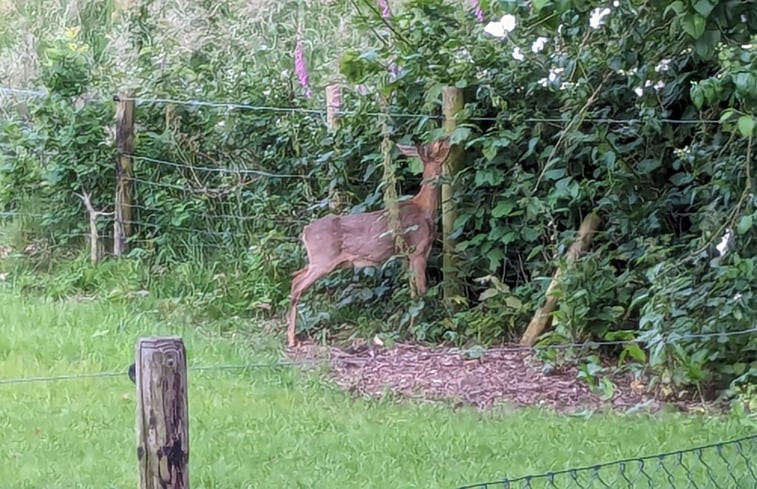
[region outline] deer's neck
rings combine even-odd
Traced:
[[[420,190],[412,199],[412,203],[422,208],[430,215],[434,215],[437,209],[439,202],[439,187],[432,182],[426,181],[421,186]]]

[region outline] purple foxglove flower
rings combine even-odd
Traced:
[[[391,12],[389,7],[388,0],[378,0],[378,5],[381,11],[381,14],[384,19],[388,18],[391,16]]]
[[[306,98],[310,98],[312,94],[309,83],[307,67],[304,55],[304,51],[301,40],[302,39],[297,38],[294,54],[295,70],[300,83],[304,89]]]
[[[473,7],[475,16],[479,22],[483,22],[485,20],[483,12],[480,6],[479,0],[471,0],[471,4]]]

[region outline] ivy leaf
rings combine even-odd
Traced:
[[[500,201],[497,205],[492,211],[491,213],[494,218],[500,218],[509,215],[515,206],[515,204],[511,201]]]
[[[649,158],[642,161],[638,166],[639,173],[646,174],[652,173],[655,170],[661,166],[661,161],[658,159],[653,159]]]
[[[744,115],[739,118],[737,124],[739,130],[742,135],[747,138],[753,134],[755,126],[755,120],[752,116]]]
[[[753,215],[745,215],[741,217],[737,226],[737,232],[742,235],[747,233],[752,227],[753,221]]]
[[[715,51],[715,47],[721,40],[720,32],[716,30],[708,30],[697,40],[694,47],[696,52],[702,59],[707,60],[711,59],[714,55]]]
[[[705,31],[706,23],[706,19],[698,14],[693,14],[691,13],[684,16],[682,20],[683,28],[685,32],[695,39],[699,39]]]
[[[499,295],[499,291],[495,288],[489,288],[480,294],[479,299],[479,301],[484,301],[491,298],[496,296]]]
[[[454,130],[450,136],[450,144],[457,144],[468,139],[471,133],[471,129],[467,127],[459,127]]]
[[[709,16],[709,15],[716,5],[716,3],[709,0],[698,0],[694,2],[693,7],[696,11],[698,13],[705,18]]]
[[[549,1],[550,0],[532,0],[532,4],[534,8],[537,12],[539,11],[546,6]]]

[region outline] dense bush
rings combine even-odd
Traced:
[[[425,340],[486,343],[517,338],[542,300],[555,266],[564,266],[553,324],[541,341],[555,343],[640,338],[648,347],[629,345],[613,353],[645,362],[665,381],[680,384],[747,381],[757,376],[756,335],[696,338],[692,334],[746,330],[754,326],[757,291],[753,138],[757,95],[757,12],[738,1],[616,2],[523,1],[479,2],[487,21],[480,22],[469,7],[440,0],[411,0],[395,6],[385,19],[372,3],[308,2],[304,11],[295,4],[279,4],[270,16],[254,21],[242,4],[215,10],[193,1],[185,23],[171,27],[172,7],[149,1],[144,8],[115,12],[105,24],[66,39],[55,33],[35,83],[48,89],[49,97],[28,100],[28,117],[5,121],[1,131],[0,204],[11,211],[31,201],[43,215],[46,238],[55,239],[87,225],[75,191],[90,190],[101,209],[112,203],[114,147],[103,126],[112,120],[114,105],[107,98],[125,87],[146,98],[234,101],[247,107],[212,106],[138,102],[136,151],[136,192],[133,252],[155,268],[186,260],[212,267],[220,313],[284,312],[291,272],[301,265],[303,253],[296,237],[306,221],[329,211],[356,212],[383,206],[381,111],[388,111],[387,128],[392,140],[426,139],[440,135],[441,88],[450,84],[465,90],[466,104],[451,139],[465,148],[465,164],[454,182],[459,213],[455,231],[463,294],[455,300],[463,309],[440,301],[441,261],[435,251],[429,269],[433,287],[424,301],[410,301],[399,261],[377,270],[343,271],[324,279],[301,308],[306,329],[338,332],[344,323],[390,337],[411,336]],[[593,211],[602,221],[590,251],[569,268],[561,258],[585,216]],[[324,105],[322,87],[337,80],[346,84],[343,106],[351,110],[331,132],[319,111]],[[304,41],[312,99],[299,84],[292,55],[298,31]],[[403,195],[417,190],[419,167],[399,161],[395,175]],[[128,51],[127,61],[111,56],[105,42],[112,33],[121,51]],[[260,106],[295,108],[290,111],[259,110]]]

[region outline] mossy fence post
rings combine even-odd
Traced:
[[[152,337],[141,338],[137,341],[135,360],[137,452],[139,467],[139,489],[189,489],[188,467],[189,449],[188,423],[187,372],[186,349],[180,337]]]
[[[117,103],[116,114],[116,143],[117,147],[116,164],[116,180],[114,230],[114,245],[113,253],[116,257],[121,256],[128,251],[127,242],[131,234],[132,212],[132,200],[134,189],[133,174],[134,128],[134,112],[135,104],[133,99],[126,93],[121,93],[115,99]]]
[[[456,260],[456,239],[452,237],[454,232],[454,225],[458,215],[457,207],[454,199],[456,175],[463,163],[464,157],[463,147],[454,144],[444,166],[441,195],[442,201],[443,258],[444,298],[452,307],[454,298],[462,295],[458,274],[458,268]],[[457,128],[456,115],[464,106],[463,90],[453,86],[446,86],[442,90],[443,100],[444,130],[446,135],[450,136]]]

